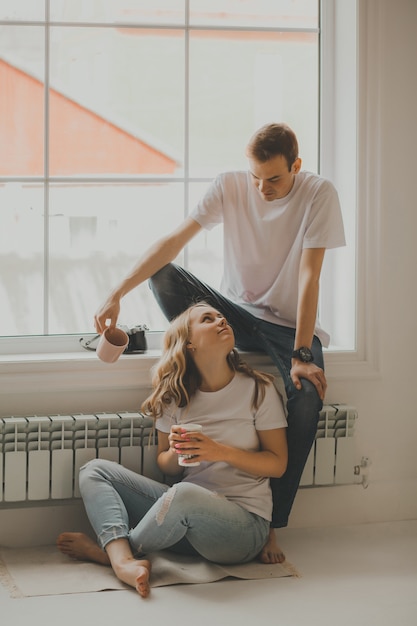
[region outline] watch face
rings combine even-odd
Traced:
[[[313,361],[313,355],[310,349],[305,347],[301,347],[301,348],[295,351],[295,353],[298,353],[298,358],[302,361],[307,363]]]
[[[310,351],[305,348],[301,348],[300,351],[300,355],[303,360],[309,360],[311,357]]]

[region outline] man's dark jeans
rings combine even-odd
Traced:
[[[283,378],[287,397],[288,425],[287,433],[288,447],[288,467],[282,478],[271,478],[271,485],[273,496],[273,517],[271,525],[276,528],[286,526],[307,458],[316,434],[318,419],[322,404],[314,385],[306,379],[302,379],[302,390],[297,390],[290,377],[291,357],[294,346],[295,330],[258,319],[240,306],[235,304],[179,266],[170,263],[152,276],[149,283],[156,299],[167,319],[171,320],[191,305],[203,300],[221,312],[233,328],[237,349],[244,351],[264,352],[269,355]],[[324,369],[322,348],[320,340],[314,336],[312,348],[315,364]]]

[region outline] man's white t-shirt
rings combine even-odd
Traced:
[[[250,451],[260,450],[257,431],[287,427],[282,401],[272,383],[266,386],[264,399],[257,410],[251,408],[255,385],[254,379],[237,372],[231,382],[221,390],[214,392],[197,391],[187,408],[168,407],[161,418],[156,420],[156,429],[169,434],[172,424],[189,423],[197,423],[202,425],[203,431],[208,437],[223,444]],[[224,462],[201,462],[199,466],[184,468],[183,480],[202,486],[237,503],[246,509],[270,521],[272,512],[272,497],[268,478],[255,476],[239,470]]]
[[[295,176],[294,186],[286,197],[272,201],[264,201],[254,186],[249,172],[238,171],[221,174],[214,180],[206,194],[191,213],[191,217],[203,227],[209,229],[222,222],[224,226],[224,265],[221,289],[222,294],[257,317],[273,323],[295,328],[297,308],[299,265],[303,248],[334,248],[346,245],[338,195],[331,182],[313,173],[302,171]],[[321,329],[317,319],[315,333],[326,347],[329,343],[329,335]]]

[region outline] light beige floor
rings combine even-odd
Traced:
[[[42,625],[47,626],[127,626],[131,624],[158,626],[225,626],[237,624],[245,626],[417,626],[417,521],[410,521],[315,529],[287,529],[280,532],[279,537],[288,559],[300,570],[301,578],[248,581],[227,580],[204,585],[187,585],[153,589],[150,598],[146,600],[129,591],[18,599],[10,599],[0,585],[0,622],[2,626]]]

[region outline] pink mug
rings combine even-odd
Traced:
[[[129,341],[129,337],[122,329],[115,327],[111,328],[109,327],[101,335],[96,351],[97,356],[104,362],[109,363],[114,363],[124,351],[128,345]]]

